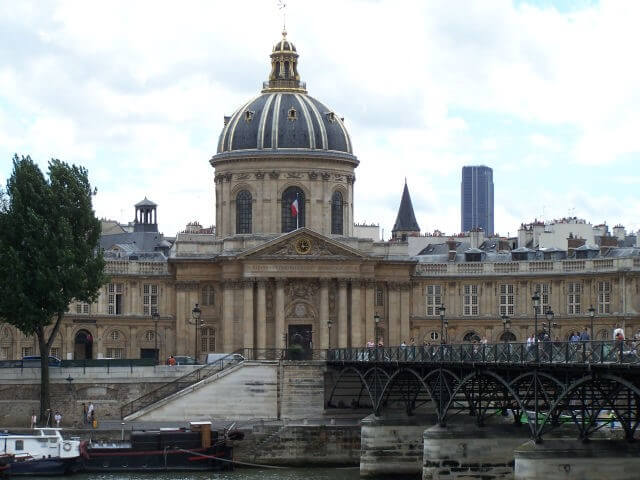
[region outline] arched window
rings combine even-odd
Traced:
[[[294,230],[298,227],[305,227],[305,199],[304,192],[298,187],[293,186],[286,189],[282,195],[281,206],[282,228],[283,233],[289,232]],[[295,208],[296,202],[297,199],[297,208]]]
[[[252,233],[252,196],[250,192],[246,190],[241,190],[236,197],[236,233],[241,234],[247,234]]]
[[[338,190],[332,195],[331,208],[331,233],[336,234],[343,235],[343,199],[342,195]]]
[[[516,337],[514,333],[510,331],[506,331],[501,334],[499,341],[504,342],[516,342]]]
[[[481,340],[479,336],[476,332],[472,331],[468,332],[464,335],[463,340],[465,342],[480,342]]]

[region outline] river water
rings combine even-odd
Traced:
[[[75,480],[210,480],[330,480],[359,480],[359,468],[352,468],[291,468],[259,470],[260,469],[238,469],[228,472],[183,472],[161,473],[128,473],[106,474],[78,474],[68,478]],[[30,477],[34,480],[51,480],[51,477]]]

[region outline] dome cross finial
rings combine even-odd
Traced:
[[[278,4],[277,2],[278,8],[282,11],[283,21],[283,29],[282,33],[283,37],[283,40],[286,39],[286,33],[287,35],[286,28],[286,9],[287,5],[286,0],[278,0]]]

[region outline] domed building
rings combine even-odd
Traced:
[[[218,238],[236,234],[267,233],[285,233],[300,227],[307,227],[325,235],[353,235],[353,195],[354,171],[359,162],[354,155],[351,140],[341,117],[334,111],[308,94],[298,72],[298,53],[283,31],[282,40],[276,43],[271,54],[271,72],[259,95],[245,103],[230,116],[225,118],[216,153],[210,164],[215,168],[216,198],[216,231]],[[297,199],[297,215],[293,214],[291,206]]]
[[[280,348],[299,343],[304,349],[363,345],[392,331],[392,343],[409,335],[409,307],[399,308],[402,298],[408,306],[410,261],[406,254],[406,246],[384,244],[369,238],[358,238],[354,233],[354,194],[355,170],[359,164],[343,118],[331,108],[309,95],[298,71],[299,53],[285,32],[271,50],[269,75],[260,92],[224,119],[215,154],[210,161],[214,169],[216,228],[215,235],[179,234],[170,261],[176,272],[177,352],[190,352],[195,329],[190,325],[191,309],[197,302],[202,311],[202,321],[216,334],[215,349],[228,352],[240,348]]]

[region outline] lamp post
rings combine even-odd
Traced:
[[[375,325],[374,332],[375,339],[374,340],[375,345],[377,345],[380,343],[379,332],[379,324],[381,319],[377,312],[374,316],[374,321]]]
[[[507,344],[507,340],[506,335],[507,329],[510,329],[511,323],[510,318],[506,315],[502,315],[503,329],[503,341]]]
[[[540,304],[540,296],[538,291],[536,291],[532,297],[532,300],[534,308],[534,319],[535,317],[534,326],[534,341],[536,345],[538,342],[538,316]]]
[[[198,330],[200,322],[201,310],[197,302],[192,310],[192,315],[195,331],[195,361],[197,364],[198,358]]]
[[[328,332],[328,347],[330,350],[331,346],[331,328],[333,323],[331,319],[330,318],[327,322]]]
[[[445,326],[448,326],[448,323],[445,318],[446,309],[445,305],[441,305],[439,308],[439,312],[441,321],[441,344],[445,344]]]
[[[595,310],[592,304],[590,307],[588,310],[590,319],[590,340],[593,341],[595,340],[594,333],[594,324]]]
[[[557,327],[557,323],[553,322],[554,317],[554,313],[552,310],[548,310],[545,315],[547,320],[549,331],[549,336],[551,341],[553,340],[552,331],[553,327]]]
[[[155,363],[158,364],[159,358],[158,344],[157,337],[158,333],[157,330],[159,318],[159,315],[157,311],[152,312],[152,316],[154,324],[154,345],[155,359]]]

